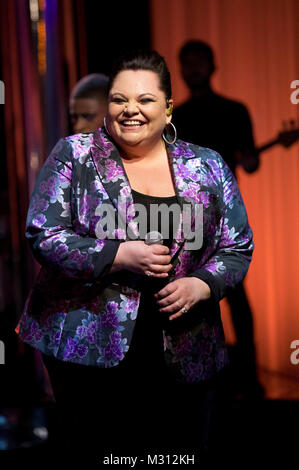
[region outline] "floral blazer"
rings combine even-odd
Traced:
[[[117,366],[130,348],[141,295],[138,283],[145,276],[124,270],[113,274],[109,272],[119,246],[128,236],[118,226],[108,238],[99,237],[97,229],[101,214],[100,208],[103,203],[110,204],[114,211],[124,217],[128,233],[138,234],[134,217],[134,205],[129,182],[116,146],[102,127],[93,133],[73,135],[59,140],[41,170],[32,195],[26,223],[26,235],[35,256],[41,265],[41,269],[27,300],[16,331],[23,340],[44,353],[65,361],[106,368]],[[252,232],[248,223],[246,212],[237,184],[231,172],[219,154],[212,150],[178,140],[167,148],[177,197],[180,204],[203,204],[203,237],[201,247],[195,250],[186,249],[186,240],[179,230],[172,244],[170,254],[174,263],[170,280],[186,276],[196,276],[209,284],[212,294],[211,299],[197,303],[184,315],[170,323],[163,332],[166,364],[179,382],[198,382],[212,377],[228,363],[228,359],[218,301],[232,288],[242,281],[248,269],[253,249]]]

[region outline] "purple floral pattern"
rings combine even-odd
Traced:
[[[207,323],[203,320],[201,330],[195,337],[191,332],[169,336],[165,335],[165,348],[171,352],[171,360],[169,361],[173,368],[175,363],[182,372],[182,374],[179,381],[190,383],[199,382],[210,378],[229,363],[227,351],[224,344],[219,344],[219,337],[224,333],[219,326],[216,330],[209,327]]]
[[[175,146],[175,147],[172,152],[172,155],[176,157],[182,158],[186,158],[186,159],[190,158],[194,158],[195,156],[194,152],[189,144],[186,142],[181,141],[180,144],[180,145]]]
[[[108,202],[121,213],[125,223],[136,233],[134,205],[130,187],[117,148],[102,128],[91,134],[80,134],[68,137],[59,141],[48,158],[39,176],[31,199],[26,226],[26,236],[43,267],[27,301],[17,329],[22,339],[43,352],[63,360],[101,367],[114,367],[123,359],[129,348],[139,307],[140,295],[138,288],[126,285],[127,279],[125,273],[121,285],[105,285],[106,273],[114,259],[120,238],[126,239],[125,226],[115,227],[110,239],[102,239],[97,229],[100,218],[100,210],[102,202]],[[247,271],[253,250],[252,233],[248,223],[245,208],[233,175],[216,152],[177,140],[175,144],[167,146],[177,192],[182,204],[203,204],[203,246],[197,253],[184,248],[180,251],[172,280],[185,276],[212,277],[219,288],[218,299],[225,295],[227,287],[235,285],[243,279]],[[164,332],[164,347],[167,363],[176,368],[180,381],[195,382],[207,379],[225,366],[228,360],[219,310],[206,318],[200,316],[201,309],[199,305],[197,324],[186,331],[173,333]],[[184,241],[182,229],[178,230],[170,250],[173,257]]]
[[[49,202],[46,199],[42,198],[37,194],[35,195],[33,195],[31,202],[30,208],[29,209],[28,216],[31,216],[36,213],[43,212],[47,210],[49,206]]]
[[[61,342],[61,337],[66,314],[60,313],[52,314],[50,318],[44,322],[39,322],[26,313],[26,309],[17,327],[17,331],[25,342],[36,347],[44,352],[51,354],[57,355],[58,350]]]

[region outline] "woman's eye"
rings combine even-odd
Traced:
[[[145,104],[149,102],[152,102],[153,100],[149,98],[143,98],[145,99],[141,99],[140,102],[140,103]]]
[[[125,100],[121,98],[112,98],[111,102],[112,100],[112,102],[120,104],[125,102]]]

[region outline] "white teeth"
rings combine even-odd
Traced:
[[[136,126],[134,125],[139,125],[143,124],[139,121],[123,121],[123,124],[125,125],[129,125]]]

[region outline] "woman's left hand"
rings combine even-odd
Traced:
[[[201,300],[206,300],[210,298],[211,292],[207,283],[196,277],[183,277],[173,281],[168,284],[155,295],[160,312],[170,314],[175,313],[169,317],[169,321],[181,316],[194,305]]]

